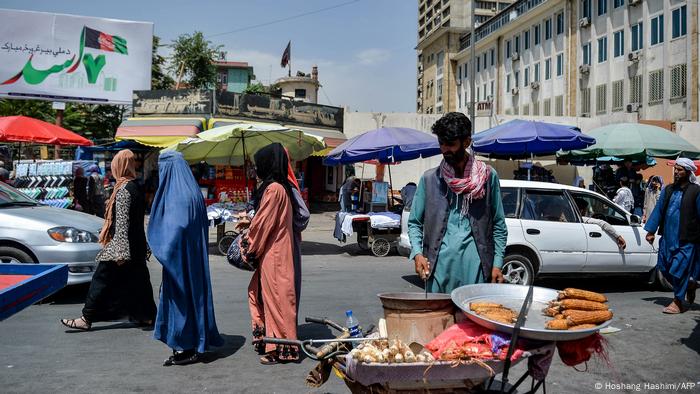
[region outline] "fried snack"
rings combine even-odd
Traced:
[[[502,308],[503,308],[503,305],[495,303],[487,302],[473,302],[471,303],[470,304],[470,310],[472,311],[476,311],[480,309]]]
[[[570,330],[580,330],[594,328],[598,326],[595,324],[581,324],[579,325],[571,326],[567,329]]]
[[[573,288],[567,288],[559,292],[558,300],[567,299],[578,299],[592,301],[602,303],[607,302],[607,298],[602,294],[590,291]]]
[[[546,322],[545,327],[546,329],[553,330],[566,330],[569,328],[569,324],[567,320],[565,319],[554,319]]]
[[[492,309],[482,310],[481,312],[477,312],[478,315],[491,320],[496,321],[507,324],[513,324],[517,319],[517,315],[512,311],[506,308],[494,308]]]
[[[591,311],[569,310],[565,310],[563,313],[570,325],[574,326],[584,324],[600,324],[612,319],[613,315],[612,311],[608,310],[604,311]]]
[[[557,308],[565,310],[580,310],[589,311],[604,310],[608,310],[608,306],[604,303],[579,299],[567,299],[569,298],[558,301],[553,301],[551,304],[551,308]]]

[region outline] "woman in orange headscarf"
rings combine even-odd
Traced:
[[[94,322],[117,319],[125,315],[140,325],[152,325],[155,317],[156,311],[148,269],[146,265],[148,250],[144,228],[144,217],[145,207],[143,195],[140,188],[135,181],[136,174],[134,153],[129,150],[121,150],[112,160],[111,169],[116,181],[113,192],[106,204],[105,221],[98,239],[103,248],[96,257],[98,265],[93,276],[81,317],[76,319],[62,319],[61,323],[69,328],[88,331]]]

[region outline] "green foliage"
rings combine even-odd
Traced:
[[[263,84],[259,82],[253,84],[251,84],[245,89],[244,93],[248,94],[265,93],[267,92],[267,90]]]
[[[164,72],[163,68],[166,62],[166,58],[163,56],[158,54],[158,48],[160,45],[160,38],[157,36],[153,36],[152,55],[152,73],[151,90],[163,90],[172,89],[174,86],[174,81],[171,76]]]
[[[198,89],[205,88],[209,88],[215,85],[216,81],[216,68],[212,62],[216,57],[222,47],[221,45],[214,46],[210,41],[206,40],[201,32],[198,31],[193,34],[185,34],[181,35],[172,43],[173,53],[170,66],[170,70],[174,75],[179,76],[182,67],[183,80],[187,83],[189,87]]]

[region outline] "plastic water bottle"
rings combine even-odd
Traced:
[[[363,335],[360,329],[358,320],[354,318],[352,310],[347,310],[346,313],[347,320],[346,321],[346,327],[348,328],[351,338],[362,338]],[[353,343],[354,348],[358,343]]]

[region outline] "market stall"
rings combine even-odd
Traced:
[[[389,183],[381,181],[374,181],[369,185],[362,181],[359,188],[359,203],[349,212],[338,212],[336,216],[335,237],[342,242],[356,231],[358,235],[358,245],[365,250],[370,249],[375,256],[382,257],[387,255],[400,234],[401,225],[400,218],[401,206],[394,208],[393,188],[391,184],[391,166],[388,165]],[[324,165],[335,165],[359,163],[374,160],[380,164],[391,164],[403,161],[434,156],[440,153],[438,141],[434,136],[417,130],[405,128],[381,128],[369,131],[352,138],[331,151],[324,160]]]

